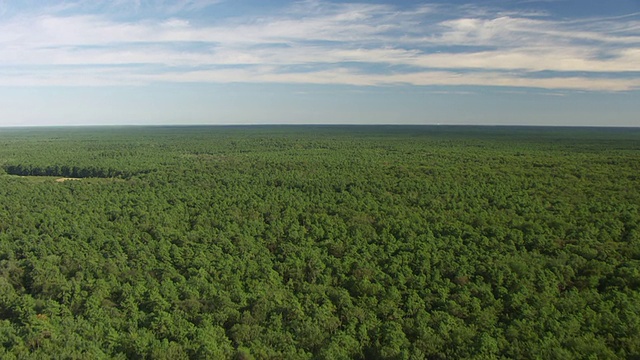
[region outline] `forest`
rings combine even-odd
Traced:
[[[136,127],[99,127],[0,128],[0,359],[395,359],[640,359],[640,129],[602,128],[427,126],[232,126]]]

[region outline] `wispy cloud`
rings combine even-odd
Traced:
[[[35,12],[7,11],[0,28],[0,85],[140,85],[158,82],[259,82],[371,86],[416,85],[467,85],[603,91],[622,91],[640,89],[640,14],[616,18],[558,19],[546,13],[527,10],[497,9],[463,6],[425,5],[408,9],[383,4],[333,3],[318,1],[297,2],[272,15],[215,17],[215,10],[207,21],[190,16],[205,8],[228,5],[217,0],[174,1],[97,2],[77,1]],[[123,19],[122,14],[133,13],[152,5],[156,8],[154,16]],[[113,11],[97,12],[96,8],[107,6]]]
[[[159,15],[168,15],[195,11],[199,11],[206,8],[223,2],[225,0],[175,0],[171,1],[167,0],[88,0],[56,1],[42,0],[37,3],[36,12],[63,15],[73,13],[97,13],[113,15],[125,15],[141,17],[151,17]]]

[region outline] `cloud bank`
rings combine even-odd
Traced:
[[[602,91],[628,91],[640,88],[640,14],[611,18],[561,19],[547,13],[514,9],[491,9],[474,6],[426,4],[403,9],[394,5],[313,1],[296,2],[264,13],[220,15],[232,2],[208,1],[139,1],[94,2],[79,1],[40,7],[19,9],[3,3],[0,13],[0,86],[80,86],[147,85],[161,82],[334,84],[360,86],[430,85],[523,87],[557,90]]]

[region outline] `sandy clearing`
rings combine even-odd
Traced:
[[[74,178],[62,177],[64,178],[59,178],[54,181],[58,182],[62,182],[70,180],[81,180],[81,178]]]

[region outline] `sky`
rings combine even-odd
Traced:
[[[32,0],[16,1],[0,0],[0,126],[250,124],[432,124],[611,126],[640,126],[640,0],[603,0],[368,1],[364,2],[312,0],[295,1],[231,0],[82,0],[66,1]]]

